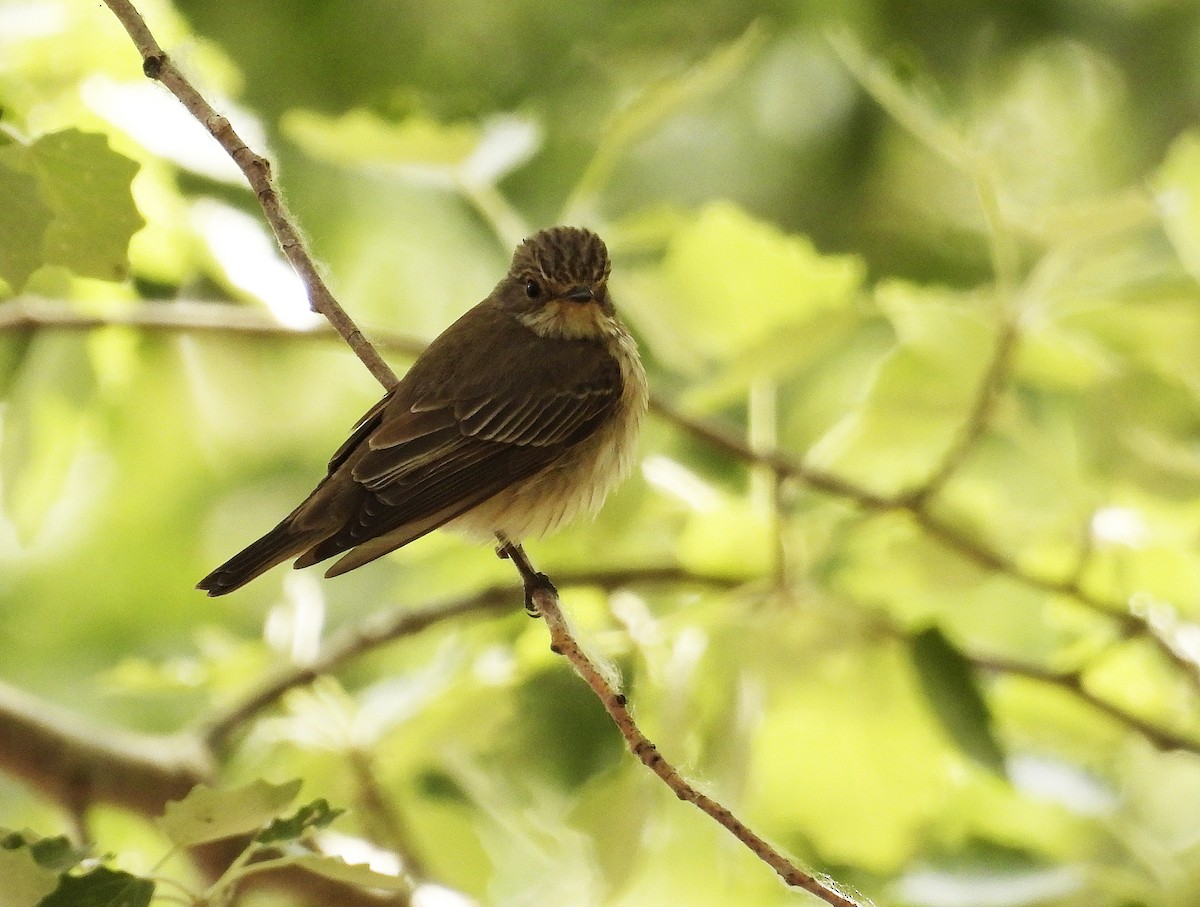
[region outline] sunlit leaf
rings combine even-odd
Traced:
[[[803,350],[807,323],[828,312],[848,307],[855,299],[866,273],[862,261],[855,256],[822,256],[807,238],[786,234],[770,224],[754,219],[730,203],[716,202],[705,207],[693,222],[673,236],[662,265],[668,298],[661,300],[677,331],[701,353],[718,359],[733,355],[769,338],[788,337]]]
[[[3,882],[0,886],[0,907],[35,907],[58,887],[59,877],[57,872],[39,865],[28,848],[10,849],[5,847],[0,849],[0,878]]]
[[[46,261],[44,250],[44,236],[55,214],[43,198],[39,182],[29,170],[28,151],[26,147],[15,143],[0,148],[0,196],[4,201],[0,206],[0,277],[15,290],[20,289],[31,274]]]
[[[755,512],[747,499],[722,499],[720,506],[700,508],[690,514],[678,539],[678,550],[681,563],[700,574],[742,577],[759,577],[769,573],[774,549],[771,524],[765,513]]]
[[[890,282],[877,289],[877,300],[897,331],[897,346],[878,363],[869,392],[809,452],[814,464],[850,475],[868,487],[885,492],[895,492],[926,477],[966,426],[994,351],[994,329],[980,313],[976,299],[968,295]]]
[[[1093,386],[1116,371],[1116,365],[1112,356],[1089,337],[1048,323],[1022,333],[1014,361],[1014,374],[1018,380],[1035,386],[1058,390],[1077,390]]]
[[[845,861],[886,873],[908,863],[917,834],[930,823],[953,794],[945,772],[949,752],[928,713],[915,671],[899,644],[845,647],[838,645],[811,650],[789,665],[787,687],[774,692],[776,700],[755,736],[753,758],[748,771],[757,793],[749,807],[766,822],[799,829],[829,862]]]
[[[111,149],[105,136],[69,129],[42,136],[27,146],[16,142],[0,148],[0,187],[6,199],[0,219],[0,277],[19,287],[32,271],[43,264],[59,264],[82,276],[118,281],[128,273],[128,248],[130,237],[145,224],[133,201],[130,185],[139,165]]]
[[[329,116],[312,111],[294,110],[284,116],[281,125],[286,135],[314,158],[345,165],[401,165],[434,168],[449,168],[462,164],[476,147],[481,137],[480,127],[468,122],[441,123],[427,116],[414,115],[400,121],[390,121],[366,110],[355,109],[339,116]]]
[[[1194,277],[1200,278],[1200,132],[1190,131],[1182,134],[1174,141],[1156,176],[1155,187],[1160,216],[1169,237],[1183,263]]]
[[[294,799],[303,783],[298,779],[276,786],[260,779],[238,788],[214,789],[206,785],[197,785],[184,799],[168,803],[162,817],[157,820],[160,829],[176,846],[187,847],[236,835],[254,832],[275,819]]]
[[[389,875],[375,871],[365,864],[350,864],[339,857],[314,854],[302,856],[296,859],[294,864],[323,877],[361,887],[393,891],[405,891],[411,889],[412,881],[404,876]]]

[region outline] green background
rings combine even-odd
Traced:
[[[493,287],[521,235],[554,222],[585,223],[606,237],[614,258],[613,292],[662,400],[850,484],[849,496],[745,462],[660,414],[647,419],[638,468],[597,519],[528,546],[593,650],[620,667],[635,714],[665,755],[769,840],[884,905],[1200,905],[1200,286],[1200,5],[1168,0],[1025,2],[323,2],[155,0],[140,7],[162,43],[256,149],[264,150],[337,297],[371,335],[429,339]],[[411,608],[513,581],[512,613],[451,621],[357,661],[256,724],[221,761],[222,780],[304,778],[304,796],[354,808],[364,795],[352,753],[400,812],[430,879],[490,904],[788,904],[806,901],[625,754],[614,727],[522,610],[511,567],[458,538],[436,535],[336,581],[278,569],[234,595],[211,601],[191,588],[202,575],[290,511],[380,388],[343,345],[328,339],[130,328],[19,326],[0,322],[0,679],[113,727],[168,733],[190,725],[329,633],[384,608]],[[109,321],[186,306],[224,320],[231,305],[301,324],[304,306],[238,173],[161,87],[146,81],[130,40],[99,3],[4,0],[0,13],[0,319],[20,308]],[[145,818],[98,808],[91,831],[120,868],[146,873],[167,844]],[[18,783],[0,779],[0,825],[56,834],[61,814]],[[568,582],[573,573],[678,566],[687,580],[599,587]],[[352,809],[334,828],[371,839],[370,810]]]

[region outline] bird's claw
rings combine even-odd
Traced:
[[[525,584],[525,608],[530,617],[537,618],[542,616],[535,602],[536,593],[547,592],[556,596],[557,590],[547,575],[539,572],[533,575]]]

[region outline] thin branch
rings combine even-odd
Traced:
[[[909,496],[914,506],[922,506],[935,496],[967,459],[987,429],[999,397],[1008,380],[1019,337],[1016,318],[1006,314],[998,332],[992,357],[981,381],[974,403],[964,425],[936,468],[919,489]]]
[[[1161,750],[1182,750],[1200,754],[1200,740],[1165,728],[1131,712],[1097,695],[1087,688],[1081,673],[1077,671],[1060,672],[1040,666],[1013,660],[991,657],[973,656],[968,653],[964,655],[975,667],[989,671],[1027,678],[1064,689],[1105,715],[1139,733]]]
[[[0,303],[0,333],[43,330],[94,330],[112,326],[123,326],[149,332],[207,334],[289,339],[297,338],[338,339],[338,334],[326,320],[315,320],[309,325],[285,325],[266,311],[226,301],[180,300],[161,302],[122,304],[100,314],[81,312],[76,305],[65,301],[24,296]],[[425,348],[427,342],[407,335],[372,330],[376,347],[414,358]]]
[[[727,830],[757,857],[768,865],[791,887],[807,891],[834,907],[860,907],[871,902],[844,893],[833,879],[804,870],[757,834],[718,801],[700,792],[670,763],[659,753],[656,747],[637,725],[628,708],[626,699],[579,646],[560,607],[557,593],[546,576],[535,569],[522,547],[501,538],[498,553],[513,562],[525,585],[528,607],[544,619],[550,634],[552,651],[565,657],[598,698],[626,741],[632,753],[682,800],[690,802]]]
[[[1131,612],[1127,602],[1095,595],[1083,586],[1078,576],[1057,578],[1028,571],[1012,559],[931,510],[926,504],[909,496],[889,497],[859,486],[845,479],[815,470],[787,455],[776,451],[756,451],[735,434],[708,421],[689,416],[659,397],[651,397],[651,408],[661,416],[730,456],[749,464],[767,464],[782,476],[794,478],[819,491],[848,499],[869,512],[905,512],[926,535],[982,568],[1005,576],[1036,590],[1068,597],[1116,623],[1124,636],[1146,636],[1152,639],[1160,650],[1195,683],[1200,682],[1200,665],[1156,628],[1150,619]]]
[[[415,609],[396,608],[370,616],[343,629],[331,637],[315,660],[303,665],[291,665],[266,678],[236,701],[200,722],[200,735],[214,751],[220,752],[238,730],[292,689],[310,684],[320,676],[335,673],[355,658],[402,638],[414,635],[438,623],[471,614],[509,610],[512,605],[512,586],[496,584],[468,597]],[[730,579],[703,577],[676,567],[649,567],[564,574],[562,583],[574,586],[597,586],[608,589],[637,584],[660,583],[701,583],[707,585],[731,585]]]
[[[849,499],[866,510],[885,511],[904,507],[903,501],[878,493],[835,475],[814,469],[777,450],[756,450],[736,434],[711,421],[690,416],[660,395],[652,394],[650,402],[651,411],[712,447],[739,461],[752,465],[766,465],[782,477],[796,479],[814,490]]]
[[[428,870],[420,856],[408,823],[395,799],[389,796],[381,781],[371,751],[355,747],[348,751],[346,761],[356,788],[358,805],[356,811],[370,841],[397,855],[404,873],[411,878],[424,879],[429,877]]]
[[[357,656],[401,638],[414,635],[437,623],[468,614],[511,607],[512,587],[492,587],[467,598],[412,610],[397,609],[369,617],[346,628],[332,637],[317,658],[308,664],[289,666],[268,677],[235,703],[207,717],[200,723],[200,735],[218,753],[227,745],[231,736],[259,713],[273,704],[289,690],[312,683],[319,677],[333,672]]]
[[[127,0],[105,0],[106,4],[129,34],[143,59],[143,73],[166,86],[221,145],[242,171],[254,192],[283,252],[306,287],[311,308],[326,317],[371,373],[388,390],[398,382],[397,377],[337,302],[324,282],[272,180],[269,162],[249,148],[232,127],[228,119],[218,113],[178,69],[154,37],[137,9]]]

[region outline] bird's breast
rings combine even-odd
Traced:
[[[572,447],[542,471],[506,489],[450,523],[448,527],[483,540],[500,533],[514,542],[550,533],[579,516],[595,514],[614,487],[630,473],[635,460],[640,426],[648,405],[648,388],[645,374],[632,337],[618,324],[606,337],[606,345],[619,366],[623,383],[622,394],[609,416],[585,439]]]

